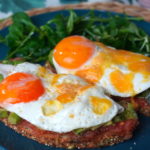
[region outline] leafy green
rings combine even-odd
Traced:
[[[93,130],[93,131],[102,126],[108,126],[113,124],[113,121],[108,121],[108,122],[98,125],[92,127],[86,128],[79,128],[74,130],[73,132],[76,134],[80,134],[88,130]]]
[[[53,54],[54,50],[50,51],[48,58],[49,63],[54,67],[53,58]]]
[[[141,93],[136,96],[137,97],[146,99],[150,104],[150,88]]]
[[[72,11],[70,11],[70,15],[68,19],[66,20],[68,20],[67,23],[67,33],[69,34],[73,31],[75,22],[77,17],[76,13],[75,13]]]
[[[18,123],[22,120],[17,114],[13,112],[9,112],[6,110],[2,108],[0,108],[0,119],[7,118],[9,123],[13,124],[17,124]]]
[[[4,78],[2,74],[0,74],[0,83],[3,79]]]
[[[20,59],[22,60],[4,60],[0,63],[5,64],[9,64],[16,65],[24,62],[24,59]]]
[[[73,130],[74,133],[78,135],[79,134],[80,134],[89,129],[90,128],[81,128]]]
[[[0,108],[0,118],[7,118],[8,116],[8,111],[2,108]]]
[[[137,116],[136,112],[133,107],[131,103],[128,103],[127,106],[123,112],[119,114],[112,120],[114,123],[119,122],[124,120],[137,118]]]
[[[102,17],[101,15],[97,15],[93,12],[88,13],[82,16],[77,15],[74,11],[70,11],[69,15],[65,16],[60,14],[48,21],[43,25],[39,27],[34,24],[33,23],[28,15],[22,12],[14,14],[12,18],[13,24],[9,28],[9,33],[4,37],[0,36],[0,43],[3,43],[9,47],[9,52],[6,59],[17,57],[22,57],[26,61],[35,62],[37,63],[48,60],[49,52],[54,49],[55,45],[62,39],[67,36],[72,35],[82,35],[94,41],[100,41],[110,46],[115,47],[119,49],[124,49],[143,54],[150,57],[150,36],[146,33],[140,28],[136,26],[136,24],[132,21],[141,20],[140,18],[129,17],[125,16],[124,17],[116,15],[112,15],[108,14],[108,17]]]
[[[21,120],[21,118],[15,113],[11,112],[8,117],[8,122],[12,124],[18,124]]]

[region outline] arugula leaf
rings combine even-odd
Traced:
[[[3,43],[9,47],[9,52],[6,59],[17,57],[22,57],[26,61],[39,63],[47,60],[53,58],[51,57],[48,58],[49,54],[54,48],[59,41],[65,37],[72,35],[82,35],[94,41],[98,41],[102,42],[107,45],[114,47],[118,49],[124,49],[135,52],[140,53],[147,56],[150,56],[150,36],[146,33],[140,28],[132,21],[141,20],[141,18],[137,18],[131,17],[114,15],[108,14],[108,17],[103,17],[100,15],[96,15],[93,10],[82,16],[76,15],[75,11],[71,10],[68,16],[60,15],[62,14],[56,16],[43,25],[39,27],[33,24],[33,23],[28,15],[22,12],[17,13],[12,16],[13,24],[9,28],[9,33],[4,37],[0,36],[0,43]]]
[[[137,97],[146,99],[149,103],[150,105],[150,88],[141,93],[136,96]]]
[[[23,59],[19,59],[17,60],[4,60],[0,63],[4,64],[8,64],[15,65],[25,62],[24,61]]]
[[[69,34],[73,31],[74,27],[74,22],[76,21],[77,15],[72,11],[70,11],[70,17],[69,15],[67,23],[67,29],[66,27],[67,30],[68,35]]]
[[[3,79],[4,78],[2,74],[0,74],[0,83]]]
[[[5,118],[9,117],[8,116],[8,111],[2,108],[0,108],[0,119]]]
[[[119,122],[124,120],[133,119],[138,117],[136,112],[133,107],[131,103],[128,103],[127,106],[123,112],[114,117],[114,119],[112,120],[114,123]]]
[[[26,28],[26,29],[31,30],[32,28],[36,28],[36,27],[32,22],[29,16],[23,12],[17,12],[19,13],[15,13],[12,17],[14,23],[16,23],[24,25]]]
[[[53,58],[53,54],[54,50],[52,50],[49,54],[48,60],[50,64],[50,65],[54,67]]]

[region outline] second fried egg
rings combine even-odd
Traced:
[[[149,88],[150,86],[150,58],[142,55],[123,50],[118,50],[107,46],[101,43],[93,42],[89,40],[84,37],[78,36],[72,36],[64,39],[58,43],[55,48],[53,58],[54,65],[58,73],[68,73],[76,75],[95,85],[102,86],[109,94],[117,96],[126,97],[133,96]],[[65,64],[73,65],[73,62],[64,61],[67,60],[73,58],[77,62],[82,60],[83,63],[75,67],[69,67]],[[86,60],[82,58],[84,58],[84,54],[81,55],[82,51],[90,55]],[[77,48],[78,52],[74,53],[74,52]],[[87,49],[87,45],[89,47],[90,44],[90,49]],[[64,55],[64,50],[67,54],[68,55]],[[66,63],[61,63],[63,61]],[[72,55],[73,53],[75,57]],[[64,48],[67,47],[67,49]],[[68,50],[68,54],[67,52],[66,52]]]

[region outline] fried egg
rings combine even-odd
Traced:
[[[149,88],[150,86],[150,58],[139,54],[123,50],[118,50],[114,48],[110,47],[98,42],[93,42],[81,36],[71,36],[64,39],[58,43],[54,49],[53,58],[54,65],[56,69],[57,73],[67,73],[76,75],[95,85],[103,87],[109,94],[117,96],[126,97],[134,96],[139,93]]]
[[[54,74],[49,70],[39,65],[29,63],[25,62],[26,63],[19,64],[15,66],[11,65],[6,65],[0,64],[0,74],[3,74],[4,78],[0,85],[0,106],[11,112],[14,112],[22,118],[26,120],[32,124],[44,130],[52,131],[60,133],[67,132],[80,128],[87,128],[98,125],[102,124],[109,121],[121,111],[123,111],[123,108],[104,93],[103,89],[99,87],[91,85],[84,80],[77,76],[68,74]]]

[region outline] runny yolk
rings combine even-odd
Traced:
[[[146,77],[149,77],[150,73],[150,61],[146,61],[144,62],[140,62],[130,63],[129,68],[130,69],[135,72],[139,72],[143,74],[145,78],[146,79],[147,78],[148,79],[150,79]]]
[[[91,96],[90,99],[90,103],[92,106],[92,108],[93,112],[99,115],[105,114],[112,105],[112,102],[109,100],[105,98],[100,98],[95,96]]]
[[[79,94],[79,95],[86,90],[91,87],[93,86],[88,84],[88,85],[75,84],[71,83],[63,83],[61,84],[56,85],[57,91],[59,94],[56,98],[58,101],[64,104],[69,103],[74,101],[76,96]]]
[[[42,107],[42,111],[45,116],[51,116],[57,113],[63,109],[63,105],[57,100],[49,100],[47,101],[46,101],[44,105]]]
[[[84,78],[87,82],[92,83],[97,83],[100,79],[102,77],[103,73],[102,69],[98,66],[99,67],[95,66],[91,66],[91,67],[87,69],[83,69],[76,72],[75,75],[80,76],[78,77]]]
[[[54,58],[57,63],[62,67],[69,69],[74,69],[78,68],[82,65],[87,62],[94,53],[96,45],[91,41],[85,38],[86,37],[78,36],[72,36],[65,38],[56,45],[54,53]]]
[[[53,77],[52,81],[51,82],[52,85],[55,85],[58,81],[60,77],[64,76],[64,74],[55,74]]]
[[[134,75],[132,73],[126,74],[125,74],[118,70],[113,71],[110,75],[110,79],[112,84],[115,88],[116,90],[117,88],[118,92],[125,93],[130,92],[128,93],[134,94],[133,82]]]
[[[0,103],[10,103],[12,104],[24,102],[25,103],[36,100],[43,94],[44,94],[44,88],[40,79],[35,76],[30,74],[24,73],[18,72],[20,73],[15,73],[11,75],[10,75],[3,80],[0,84]]]
[[[57,95],[57,100],[62,103],[64,104],[67,103],[72,102],[74,99],[74,95],[73,94],[69,94],[65,93],[66,94],[62,94],[58,96]]]
[[[57,90],[57,91],[59,94],[56,99],[62,103],[65,104],[65,103],[69,103],[73,101],[76,95],[84,86],[79,84],[65,83],[61,83],[63,84],[60,84],[56,86]]]

